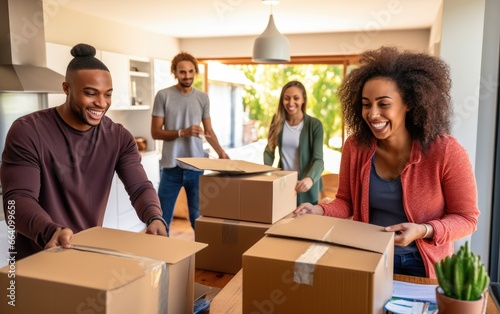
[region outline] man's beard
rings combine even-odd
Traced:
[[[80,108],[72,99],[71,97],[69,100],[69,102],[71,111],[77,118],[79,120],[83,123],[91,127],[96,126],[90,122],[87,117],[85,111],[85,109]],[[103,115],[106,113],[105,111]]]
[[[179,82],[182,87],[187,88],[191,87],[194,81],[195,80],[188,80],[184,81],[181,81]]]

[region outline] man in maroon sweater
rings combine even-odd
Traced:
[[[20,118],[13,123],[7,135],[0,171],[0,177],[4,195],[3,201],[5,214],[13,224],[9,230],[16,230],[15,242],[10,248],[10,253],[20,259],[39,251],[56,246],[70,247],[73,233],[102,224],[115,170],[123,182],[140,219],[147,224],[147,233],[166,236],[167,232],[156,191],[147,177],[141,163],[141,157],[132,134],[122,126],[111,121],[105,114],[111,104],[112,84],[110,72],[101,61],[95,58],[95,49],[90,45],[80,44],[73,47],[71,53],[74,57],[68,66],[63,89],[67,96],[65,103],[57,107],[38,111]]]

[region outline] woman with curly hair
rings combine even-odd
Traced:
[[[383,226],[387,232],[395,232],[394,273],[435,278],[434,262],[454,253],[453,242],[476,231],[479,214],[476,183],[471,163],[467,152],[450,133],[452,106],[449,95],[451,84],[448,65],[439,58],[426,54],[399,50],[393,47],[382,47],[362,54],[359,67],[351,72],[340,86],[339,95],[345,120],[350,134],[343,148],[338,191],[335,199],[327,204],[313,205],[308,203],[300,204],[294,212],[298,215],[309,213],[346,218],[351,217],[355,220]]]
[[[280,158],[277,166],[283,170],[298,171],[298,181],[295,188],[297,195],[297,205],[306,202],[317,204],[322,185],[321,175],[324,169],[323,152],[323,136],[324,138],[323,126],[319,120],[306,114],[307,97],[304,85],[298,81],[290,81],[282,88],[277,111],[273,118],[269,129],[268,142],[264,152],[264,164],[271,165],[274,163],[275,155],[275,149],[278,148]]]

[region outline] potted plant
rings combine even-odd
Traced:
[[[486,269],[479,256],[470,251],[468,240],[455,254],[435,263],[435,268],[439,286],[436,288],[436,299],[439,313],[465,313],[469,314],[480,313],[485,313],[487,298],[487,290],[490,280]]]

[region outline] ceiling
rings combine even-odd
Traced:
[[[62,7],[79,12],[177,38],[217,37],[232,36],[258,36],[265,29],[272,11],[277,29],[285,35],[294,34],[357,31],[414,29],[429,28],[436,18],[443,0],[283,0],[277,5],[272,6],[263,4],[261,0],[103,0],[72,0],[68,1],[58,1]],[[55,0],[42,0],[47,3]]]

